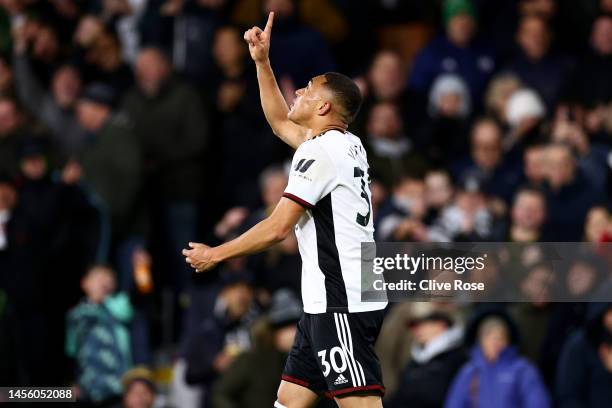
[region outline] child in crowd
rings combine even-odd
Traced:
[[[114,271],[107,266],[97,265],[89,269],[81,281],[81,287],[86,296],[80,303],[68,312],[67,319],[66,353],[76,360],[77,372],[77,382],[79,389],[79,399],[100,405],[119,399],[122,392],[121,376],[131,367],[131,354],[130,337],[127,325],[132,320],[133,310],[127,294],[122,293],[114,294],[116,283]]]

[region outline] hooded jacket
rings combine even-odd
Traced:
[[[510,408],[546,408],[551,406],[549,396],[535,367],[525,359],[521,357],[515,346],[509,346],[503,351],[495,362],[488,362],[481,349],[478,345],[471,350],[471,358],[463,367],[455,378],[446,399],[445,408],[454,408],[483,407]]]
[[[411,360],[404,369],[399,381],[398,392],[385,403],[385,407],[435,408],[441,407],[444,401],[444,397],[453,378],[465,360],[465,352],[461,345],[463,331],[460,327],[456,326],[449,329],[425,346],[414,345],[411,350]]]

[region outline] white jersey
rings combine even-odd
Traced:
[[[331,312],[363,312],[383,309],[388,302],[361,302],[361,242],[373,242],[373,226],[367,156],[360,139],[351,133],[331,130],[301,144],[294,155],[284,196],[305,207],[306,211],[297,224],[295,229],[302,261],[302,274],[301,283],[304,312],[313,314]]]

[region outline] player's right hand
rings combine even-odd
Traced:
[[[197,272],[203,272],[214,268],[218,262],[214,260],[213,253],[214,248],[208,246],[200,243],[189,242],[190,249],[183,249],[182,253],[185,257],[186,262],[192,266]]]
[[[274,12],[270,12],[266,25],[263,32],[259,27],[255,26],[245,32],[244,37],[245,41],[248,43],[250,55],[255,62],[263,62],[268,60],[272,27],[274,18]]]

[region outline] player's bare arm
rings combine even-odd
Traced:
[[[307,137],[308,133],[307,129],[296,124],[287,118],[289,109],[285,101],[279,88],[270,64],[269,54],[271,35],[274,17],[274,13],[270,12],[267,23],[263,31],[258,27],[254,27],[246,31],[244,35],[244,39],[248,44],[251,57],[255,61],[260,93],[261,104],[266,118],[274,133],[282,140],[289,145],[296,149]]]
[[[198,272],[202,272],[211,269],[220,262],[229,259],[262,251],[285,239],[304,212],[304,208],[290,199],[282,198],[271,215],[235,239],[216,247],[212,247],[199,243],[189,243],[190,249],[184,249],[182,253],[186,257],[186,261]]]

